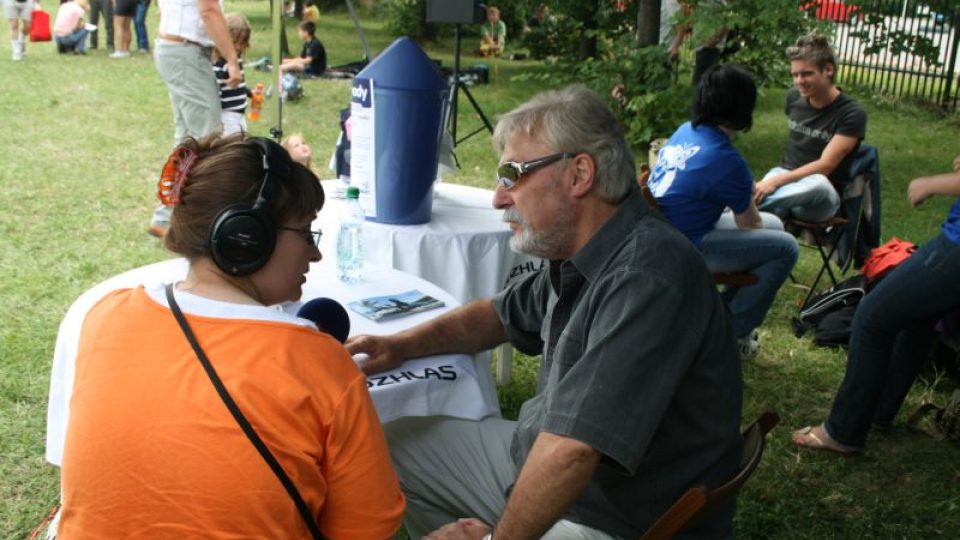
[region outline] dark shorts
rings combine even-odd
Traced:
[[[113,15],[116,16],[129,17],[131,18],[135,16],[136,9],[138,1],[136,0],[114,0],[114,10]]]

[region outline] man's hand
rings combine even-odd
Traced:
[[[754,192],[754,201],[758,206],[766,197],[772,193],[779,187],[779,183],[775,180],[778,178],[774,176],[762,180],[755,185]]]
[[[464,518],[452,523],[448,524],[428,534],[424,539],[431,540],[479,540],[492,531],[491,527],[478,519],[474,518]]]
[[[399,349],[392,336],[359,335],[348,339],[344,346],[352,354],[364,353],[369,356],[358,365],[365,374],[371,374],[389,370],[400,366],[406,358],[400,354]]]
[[[958,155],[953,161],[953,169],[956,173],[956,171],[960,171],[960,155]]]

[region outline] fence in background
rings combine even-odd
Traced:
[[[960,93],[958,79],[958,44],[960,36],[956,28],[959,2],[948,0],[933,1],[903,0],[815,0],[806,4],[811,14],[822,20],[827,21],[833,32],[833,42],[839,63],[837,80],[842,84],[865,86],[885,95],[922,100],[956,112]],[[896,43],[914,46],[913,52],[909,52]],[[929,51],[927,55],[914,53],[923,50]]]

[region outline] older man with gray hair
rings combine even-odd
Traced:
[[[514,231],[512,248],[550,260],[548,267],[510,286],[492,299],[475,301],[419,327],[389,336],[357,336],[346,344],[350,351],[370,355],[362,367],[369,372],[392,368],[409,358],[441,353],[485,351],[507,340],[526,354],[542,356],[537,394],[523,405],[517,422],[495,417],[472,421],[441,417],[407,418],[385,425],[392,455],[409,502],[405,523],[412,538],[451,539],[636,538],[693,483],[714,487],[733,477],[743,448],[739,432],[742,386],[740,367],[729,317],[700,255],[694,246],[647,205],[635,182],[635,160],[612,113],[596,93],[580,85],[540,94],[502,117],[494,134],[494,145],[501,157],[494,203]],[[733,504],[689,531],[707,538],[731,535]]]

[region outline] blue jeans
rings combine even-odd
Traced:
[[[960,247],[941,234],[925,244],[908,259],[897,267],[866,295],[857,308],[853,322],[846,372],[825,427],[831,437],[842,444],[859,448],[865,444],[870,425],[889,426],[928,355],[923,354],[931,336],[933,323],[936,317],[960,304]]]
[[[79,52],[85,52],[87,47],[86,40],[89,31],[84,28],[82,28],[64,36],[55,36],[55,42],[59,45],[61,45],[68,49],[72,49]]]
[[[819,174],[813,174],[780,187],[766,197],[757,207],[762,211],[773,213],[783,219],[790,217],[808,221],[819,222],[825,221],[835,215],[839,209],[841,203],[839,195],[826,176]],[[779,167],[775,167],[766,174],[764,179],[789,170]]]
[[[150,5],[149,0],[140,0],[137,5],[133,22],[137,38],[137,45],[139,50],[149,51],[149,40],[146,25],[146,18],[149,6]]]
[[[793,236],[783,231],[783,225],[777,217],[771,214],[761,213],[765,228],[740,230],[736,226],[732,212],[727,211],[722,214],[714,229],[704,236],[700,248],[708,268],[712,273],[731,272],[748,272],[758,277],[758,283],[748,286],[727,288],[722,295],[732,315],[735,334],[738,338],[747,336],[762,323],[782,283],[786,280],[798,257],[799,251],[797,242]]]

